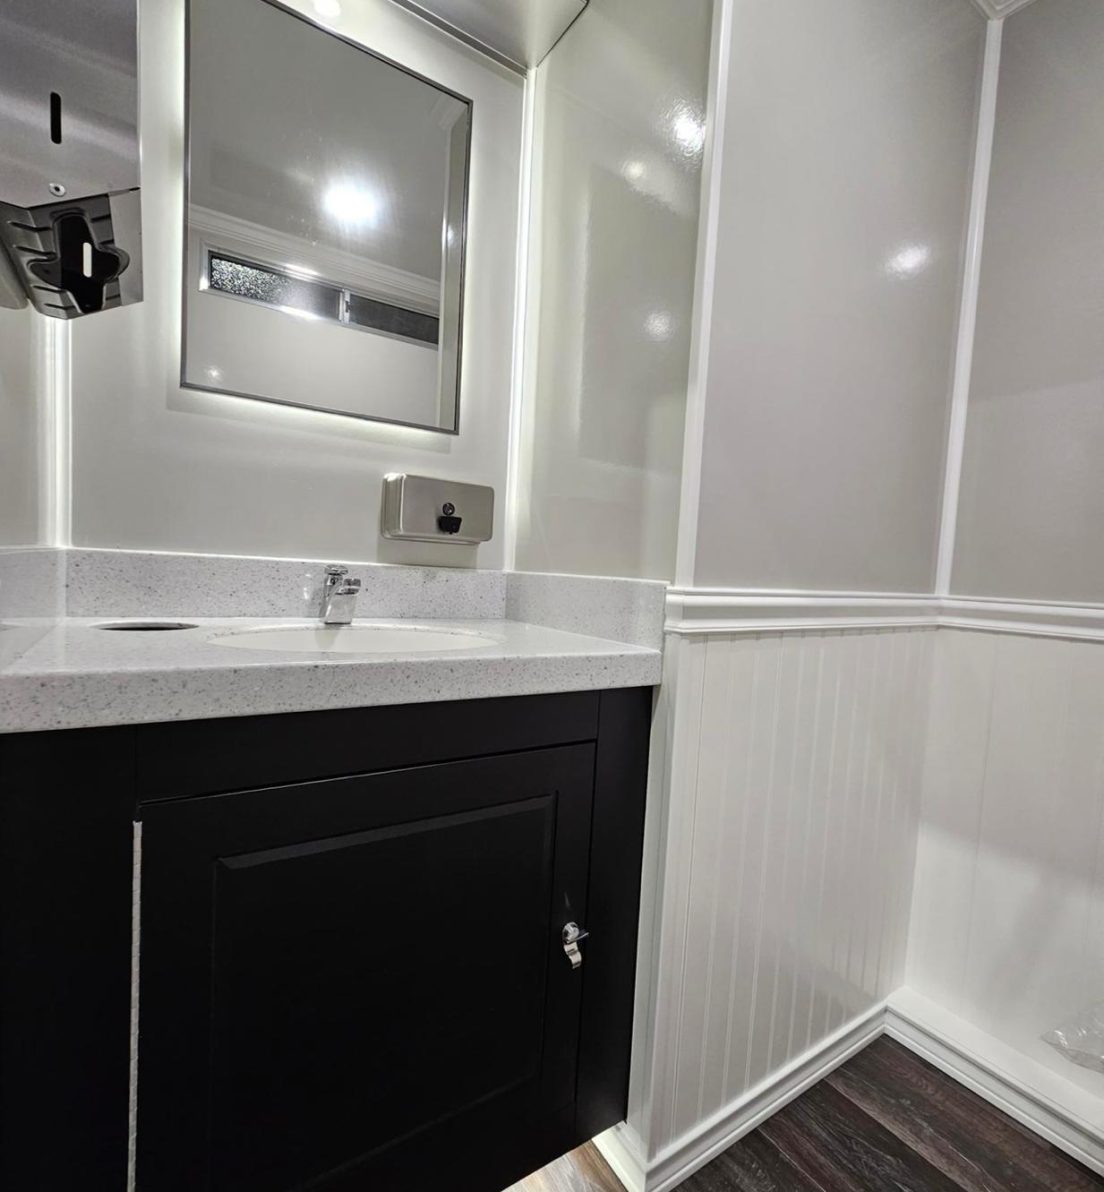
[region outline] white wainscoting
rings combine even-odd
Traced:
[[[903,979],[934,629],[926,625],[849,631],[834,628],[673,634],[669,639],[665,684],[656,731],[646,890],[637,1040],[627,1136],[639,1152],[648,1189],[659,1187],[674,1165],[684,1177],[726,1138],[718,1121],[740,1130],[751,1093],[777,1083],[795,1064],[859,1028]]]
[[[1060,1076],[1069,1086],[1067,1103],[1081,1101],[1076,1089],[1096,1096],[1096,1130],[1104,1138],[1104,1076],[1070,1064],[1039,1039],[1041,1034],[1092,1003],[1104,1001],[1104,643],[941,628],[937,640],[907,976],[908,986],[951,1014]]]

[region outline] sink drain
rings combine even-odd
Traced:
[[[154,621],[133,621],[129,622],[111,623],[94,626],[95,629],[113,631],[146,632],[185,630],[198,628],[196,624],[180,622]]]

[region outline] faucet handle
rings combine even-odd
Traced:
[[[325,575],[329,577],[338,578],[347,576],[349,570],[347,567],[339,565],[327,565],[324,570]]]

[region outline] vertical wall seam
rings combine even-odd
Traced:
[[[516,571],[521,489],[520,465],[526,396],[536,397],[529,387],[528,352],[531,242],[536,232],[533,183],[538,148],[535,123],[538,67],[528,71],[525,76],[518,211],[518,246],[516,269],[511,397],[508,434],[503,571]]]
[[[824,837],[822,842],[818,905],[818,936],[823,925],[828,852],[834,826],[832,811],[834,800],[836,753],[839,725],[839,713],[842,672],[842,635],[833,635],[830,639],[840,647],[833,651],[835,655],[835,678],[829,756],[826,772]],[[830,993],[825,990],[825,1030],[830,1022],[831,1004]],[[812,1038],[815,1001],[810,1004],[809,1035]]]
[[[790,886],[790,862],[793,813],[796,791],[798,744],[801,733],[801,710],[805,680],[806,634],[799,633],[794,635],[797,642],[798,668],[794,692],[794,706],[791,727],[789,778],[785,788],[785,809],[780,887],[782,904],[785,908],[785,917],[780,917],[777,933],[770,1022],[768,1037],[767,1063],[768,1071],[773,1070],[778,1011],[779,991],[782,980],[783,953],[789,949],[792,905]]]
[[[877,802],[880,796],[874,782],[872,753],[876,741],[875,723],[882,707],[878,698],[882,635],[875,630],[868,635],[870,659],[870,688],[869,703],[864,722],[865,738],[864,742],[860,802],[859,829],[867,843],[865,848],[870,850],[865,866],[863,904],[861,908],[861,926],[856,922],[858,929],[858,958],[856,984],[864,993],[868,993],[867,974],[869,955],[869,944],[875,913],[873,905],[873,876],[874,866],[873,853],[877,843],[871,844],[871,835],[876,826]],[[874,805],[873,815],[869,807],[872,801]]]
[[[970,868],[970,893],[967,911],[969,915],[962,969],[959,975],[958,992],[960,998],[964,995],[968,978],[968,966],[974,930],[978,872],[980,861],[981,843],[990,761],[991,739],[997,688],[998,650],[1002,644],[995,634],[989,652],[987,678],[988,685],[986,725],[974,828],[973,852]]]
[[[725,736],[722,764],[718,782],[717,803],[720,809],[715,828],[719,840],[715,850],[709,897],[710,926],[701,1035],[699,1084],[697,1110],[698,1120],[703,1118],[710,1022],[712,1010],[720,892],[720,878],[723,852],[719,842],[725,839],[723,828],[726,823],[725,808],[728,798],[732,735],[731,731]],[[735,662],[735,639],[730,636],[721,639],[725,645],[726,659],[725,710],[724,723],[731,725]]]
[[[815,999],[816,970],[810,959],[814,944],[808,895],[810,870],[810,857],[814,804],[821,795],[816,780],[817,751],[819,747],[823,681],[825,637],[823,633],[817,633],[808,639],[816,642],[817,656],[815,684],[813,694],[813,715],[805,789],[806,793],[801,870],[801,882],[798,903],[801,915],[801,954],[807,967],[808,1000],[811,1007]],[[797,1024],[798,991],[800,983],[799,966],[795,963],[792,984],[790,1021],[787,1046],[788,1057],[803,1052],[809,1041],[809,1032],[807,1023],[804,1038],[800,1046],[795,1046],[795,1028]]]
[[[876,675],[879,680],[884,679],[885,691],[881,697],[874,700],[875,755],[871,783],[874,802],[872,816],[871,880],[872,892],[885,889],[886,853],[883,835],[887,794],[885,773],[886,753],[892,738],[888,719],[891,702],[896,694],[893,682],[894,635],[892,630],[878,634],[875,653]],[[864,982],[869,971],[869,990],[872,996],[879,995],[881,976],[882,935],[888,920],[885,899],[868,899],[868,918],[864,949]]]
[[[739,883],[731,945],[732,964],[730,976],[721,1100],[723,1105],[728,1102],[731,1088],[731,1066],[736,983],[739,970],[738,965],[743,934],[742,925],[744,911],[743,900],[743,875],[747,856],[748,810],[751,797],[751,780],[752,760],[755,754],[756,728],[759,711],[761,651],[758,647],[758,642],[754,640],[752,648],[752,696],[749,708],[743,781],[740,798],[741,802],[739,849],[736,872]]]
[[[764,794],[764,819],[760,852],[759,892],[757,903],[754,959],[748,1025],[748,1040],[754,1038],[758,1006],[760,969],[762,952],[764,911],[768,870],[767,861],[772,805],[774,800],[774,777],[780,700],[781,696],[781,653],[779,649],[776,654],[768,751],[769,762]],[[744,1088],[751,1087],[751,1072],[752,1050],[749,1045],[746,1058]]]
[[[910,684],[912,641],[909,635],[894,634],[890,665],[891,689],[894,693],[894,710],[890,740],[893,752],[890,781],[883,795],[889,805],[889,829],[892,848],[887,860],[892,902],[888,921],[883,922],[880,938],[877,968],[878,994],[882,997],[892,991],[897,967],[899,925],[910,909],[901,889],[901,878],[905,872],[902,842],[909,829],[902,829],[902,801],[900,797],[900,777],[906,761],[905,751],[902,747],[910,717]],[[898,665],[901,671],[900,677],[894,682]]]
[[[946,596],[950,594],[958,518],[970,385],[972,373],[984,235],[994,142],[1003,24],[1002,20],[991,20],[987,25],[966,249],[955,358],[935,584],[935,595]]]
[[[681,849],[678,891],[683,900],[680,939],[681,954],[678,969],[678,982],[673,1044],[675,1049],[669,1093],[669,1107],[668,1120],[673,1132],[678,1120],[678,1096],[681,1077],[689,928],[691,913],[691,886],[699,797],[701,742],[703,716],[705,679],[708,660],[709,639],[704,639],[699,645],[695,642],[688,656],[693,659],[696,646],[703,657],[692,664],[701,671],[696,684],[693,711],[697,723],[694,727],[695,747],[692,753],[692,779],[688,774],[685,786],[690,803],[687,813],[687,833]]]

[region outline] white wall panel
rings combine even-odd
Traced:
[[[694,583],[699,586],[918,593],[932,589],[939,523],[943,464],[986,21],[965,0],[880,0],[734,2],[704,429]]]
[[[909,986],[973,1025],[1084,1086],[1104,1094],[1102,1078],[1070,1065],[1038,1040],[1043,1033],[1104,995],[1104,643],[943,630],[938,635],[908,971]]]
[[[910,899],[933,630],[735,633],[670,639],[671,751],[665,763],[669,777],[656,953],[657,984],[644,1009],[655,1021],[655,1054],[635,1072],[630,1122],[652,1157],[881,999],[901,982]]]
[[[536,157],[533,180],[526,411],[520,459],[517,564],[522,569],[665,579],[673,578],[689,363],[712,0],[593,0],[538,71]]]
[[[44,319],[28,307],[18,311],[7,309],[0,310],[0,546],[36,544],[39,540],[39,524],[42,478],[39,455],[40,415],[38,384],[43,339],[38,324]]]
[[[973,372],[968,410],[953,586],[955,593],[1061,602],[1104,602],[1104,552],[1097,548],[1104,510],[1104,246],[1104,6],[1098,0],[1049,0],[1031,5],[1004,22],[991,181],[986,215]]]

